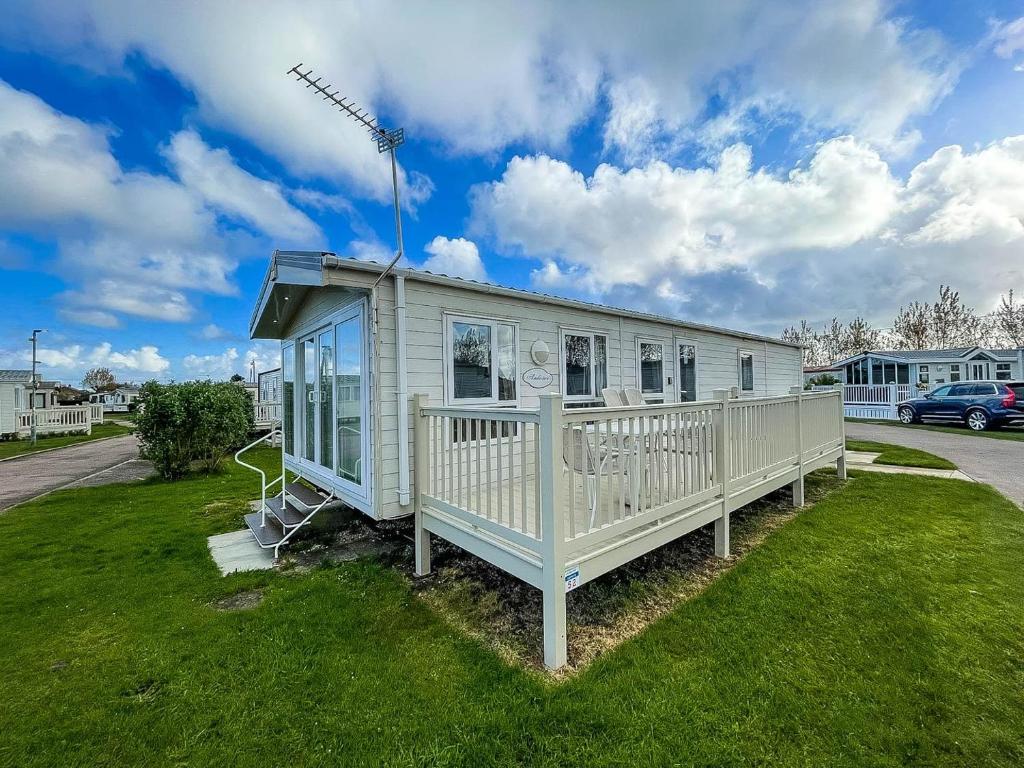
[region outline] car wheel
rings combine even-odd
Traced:
[[[911,424],[917,421],[914,411],[909,407],[903,407],[899,409],[898,414],[899,420],[904,424]]]
[[[968,413],[966,419],[968,427],[974,431],[983,431],[987,429],[989,425],[989,419],[986,413],[980,410],[973,410]]]

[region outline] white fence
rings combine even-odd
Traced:
[[[804,474],[833,461],[843,467],[843,409],[838,391],[736,400],[721,390],[713,401],[633,407],[563,410],[560,396],[544,395],[539,410],[444,408],[429,407],[424,396],[414,398],[417,572],[430,572],[429,534],[439,535],[544,591],[545,664],[556,668],[566,661],[565,592],[705,524],[715,523],[715,553],[727,557],[729,512],[787,484],[792,486],[795,503],[802,504]]]
[[[843,387],[844,413],[847,418],[858,418],[888,420],[897,420],[897,404],[916,396],[918,390],[911,384],[890,384],[888,385],[838,385]],[[828,386],[814,386],[812,391],[830,391],[835,388]]]
[[[260,402],[254,402],[254,423],[257,428],[268,428],[281,421],[282,415],[282,407],[280,403]]]
[[[92,421],[91,408],[88,404],[81,406],[63,406],[43,409],[21,410],[16,413],[18,432],[22,436],[30,434],[33,422],[35,422],[37,435],[58,434],[73,432],[83,432],[91,435]]]
[[[98,403],[93,403],[88,405],[90,412],[90,420],[92,424],[104,424],[104,409],[102,404]]]

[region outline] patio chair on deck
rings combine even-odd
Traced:
[[[621,407],[627,405],[619,391],[612,388],[603,388],[601,393],[605,406],[610,407]]]
[[[646,404],[645,398],[640,390],[635,388],[625,388],[623,392],[627,405],[632,406],[641,406]]]
[[[601,475],[606,474],[611,479],[621,470],[626,480],[626,492],[629,498],[633,498],[633,491],[630,479],[630,462],[617,448],[612,448],[606,445],[596,445],[598,438],[596,434],[590,434],[583,425],[566,427],[563,431],[563,474],[567,471],[578,473],[583,476],[587,507],[590,512],[589,527],[594,527],[598,510],[597,505],[597,488]],[[609,493],[614,483],[609,482]],[[575,493],[574,486],[569,492]]]

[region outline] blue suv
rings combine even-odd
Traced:
[[[920,397],[898,403],[897,412],[900,421],[906,424],[917,423],[925,419],[954,420],[964,422],[973,431],[982,431],[991,427],[1019,422],[1024,423],[1024,382],[988,381],[976,381],[943,385]]]

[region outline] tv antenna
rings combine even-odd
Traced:
[[[377,119],[361,108],[346,96],[339,96],[340,90],[334,89],[331,84],[321,85],[322,77],[312,78],[313,70],[302,71],[303,63],[300,62],[289,70],[287,74],[296,76],[298,82],[305,83],[307,90],[311,88],[327,102],[352,118],[366,129],[377,146],[378,153],[390,152],[397,249],[396,255],[374,282],[374,288],[390,271],[401,258],[404,253],[397,173],[396,149],[404,143],[404,128],[388,129],[382,126]]]

